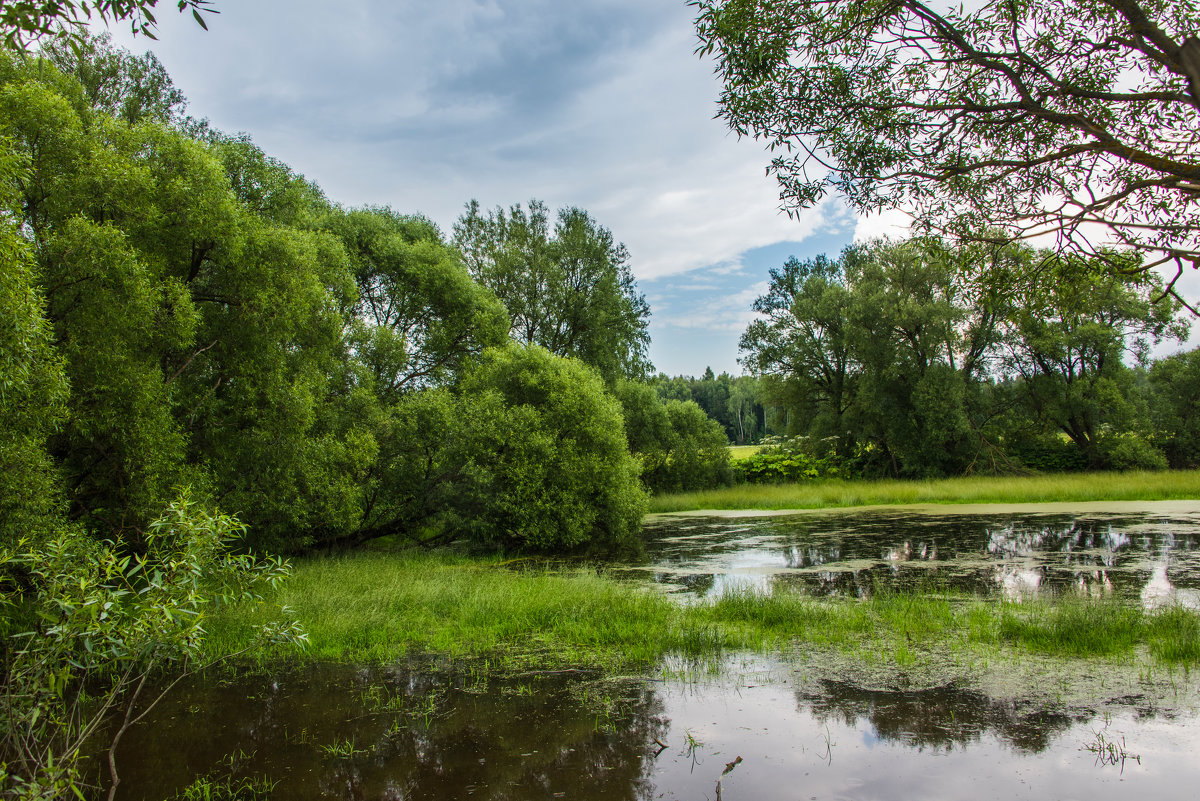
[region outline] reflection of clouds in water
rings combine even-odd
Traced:
[[[843,555],[841,547],[835,543],[824,547],[812,546],[803,547],[797,546],[789,546],[784,549],[784,556],[786,564],[789,568],[799,568],[812,567],[842,561]]]
[[[1037,594],[1044,578],[1040,568],[1007,564],[1002,564],[993,567],[993,578],[1003,597],[1012,600],[1020,600]]]
[[[1167,575],[1169,564],[1165,559],[1152,565],[1150,575],[1141,592],[1140,597],[1144,607],[1148,609],[1157,609],[1178,604],[1186,609],[1200,610],[1200,593],[1193,589],[1183,589],[1175,587]]]
[[[933,567],[937,580],[962,590],[1012,595],[1049,591],[1101,595],[1116,594],[1135,599],[1143,589],[1151,563],[1170,554],[1169,580],[1177,587],[1192,587],[1200,594],[1200,529],[1195,518],[1126,511],[1115,515],[1096,512],[1080,517],[1067,514],[907,514],[890,512],[829,513],[748,520],[744,518],[658,519],[649,526],[648,561],[663,580],[703,597],[713,591],[712,575],[749,574],[754,587],[767,587],[770,583],[763,574],[772,573],[780,584],[816,594],[861,595],[879,581],[896,587],[927,580]],[[705,573],[706,581],[683,577]]]
[[[1111,564],[1115,553],[1130,547],[1132,541],[1128,534],[1109,525],[1103,527],[1075,523],[1059,530],[1049,527],[1027,528],[1012,524],[997,528],[989,528],[986,549],[989,554],[1000,556],[1023,556],[1055,550],[1068,555],[1078,550],[1108,552],[1099,557],[1107,564]]]
[[[939,557],[936,543],[919,542],[914,545],[912,541],[906,540],[900,545],[884,549],[882,558],[890,562],[895,562],[919,560],[924,561],[936,561]]]

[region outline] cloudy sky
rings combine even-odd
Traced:
[[[793,256],[834,255],[857,236],[903,232],[887,219],[857,219],[834,199],[794,220],[779,212],[776,184],[763,174],[768,155],[756,142],[736,139],[714,116],[719,89],[710,64],[694,55],[693,12],[682,0],[282,0],[216,0],[207,33],[168,2],[160,3],[158,43],[114,29],[117,42],[137,52],[152,48],[189,99],[189,112],[228,132],[247,132],[262,149],[319,184],[332,200],[348,205],[386,205],[404,213],[422,212],[448,232],[467,201],[477,199],[486,209],[540,198],[552,208],[581,206],[629,247],[634,272],[651,305],[651,360],[665,373],[700,375],[705,368],[739,373],[737,339],[751,317],[750,304],[766,290],[767,271]]]
[[[157,43],[114,28],[116,41],[136,51],[153,49],[189,100],[189,112],[228,132],[245,131],[264,149],[320,185],[332,200],[349,205],[377,204],[428,215],[447,231],[472,197],[487,207],[541,199],[551,207],[582,206],[629,247],[633,271],[651,305],[652,361],[668,374],[700,374],[706,366],[737,373],[737,339],[750,317],[750,303],[766,289],[767,270],[789,257],[839,252],[853,237],[857,221],[834,201],[794,221],[779,212],[775,182],[763,175],[768,156],[754,141],[738,140],[714,116],[719,88],[710,64],[696,57],[693,15],[683,0],[389,0],[216,0],[207,32],[163,2]]]

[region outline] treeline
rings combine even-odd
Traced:
[[[757,378],[749,375],[732,376],[724,372],[716,376],[709,366],[700,378],[685,376],[670,377],[661,373],[650,381],[663,400],[693,401],[711,418],[721,425],[729,442],[739,445],[756,443],[764,436],[775,432],[772,418],[763,403],[765,398]]]
[[[1200,465],[1200,355],[1195,351],[1151,362],[1150,349],[1161,341],[1186,339],[1189,316],[1135,257],[1114,252],[1100,260],[1009,245],[950,246],[933,238],[852,246],[838,259],[791,260],[772,272],[768,292],[754,303],[760,316],[742,336],[743,362],[759,379],[756,401],[772,410],[767,418],[792,438],[787,448],[805,467],[834,468],[842,475],[918,477],[1013,471],[1193,467]]]
[[[693,403],[663,403],[636,383],[646,372],[648,305],[636,289],[624,247],[580,208],[551,213],[538,201],[484,213],[472,202],[447,239],[430,220],[381,208],[344,208],[244,137],[226,135],[184,114],[183,99],[153,55],[134,56],[93,38],[74,48],[50,44],[40,54],[0,51],[0,257],[0,530],[6,542],[71,526],[139,551],[151,523],[186,486],[195,501],[239,516],[257,548],[284,552],[347,546],[390,535],[429,544],[462,538],[489,547],[547,550],[624,547],[636,541],[647,489],[686,488],[725,479],[724,436]]]

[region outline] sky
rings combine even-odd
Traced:
[[[793,256],[835,255],[856,238],[904,232],[893,217],[857,218],[834,197],[792,219],[779,211],[778,185],[764,174],[770,156],[760,143],[734,136],[715,116],[720,87],[709,62],[695,56],[694,12],[680,0],[213,0],[219,15],[206,15],[208,31],[174,10],[174,2],[160,2],[158,42],[130,35],[126,25],[113,27],[114,41],[136,52],[152,49],[189,101],[188,112],[227,132],[246,132],[264,151],[320,185],[330,199],[348,206],[378,205],[430,217],[447,234],[471,198],[487,209],[540,199],[551,208],[582,207],[629,249],[631,268],[652,309],[650,358],[657,369],[670,375],[700,375],[706,368],[738,374],[738,338],[753,316],[750,304],[767,290],[768,271]]]
[[[763,172],[770,156],[756,141],[739,139],[714,117],[720,88],[709,63],[697,57],[692,11],[683,0],[442,0],[435,2],[360,0],[217,0],[206,31],[162,2],[156,43],[115,25],[114,40],[136,52],[153,50],[189,101],[188,112],[228,132],[247,132],[260,147],[321,186],[330,199],[349,206],[382,205],[430,217],[448,234],[467,201],[476,198],[485,209],[540,199],[553,208],[581,206],[630,250],[631,268],[651,306],[651,361],[667,374],[739,373],[737,340],[751,318],[751,304],[767,287],[768,271],[791,257],[840,252],[853,238],[857,221],[835,200],[792,220],[779,211],[777,184]]]

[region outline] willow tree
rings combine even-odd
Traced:
[[[1110,254],[1099,242],[1144,252],[1140,269],[1173,264],[1176,281],[1186,265],[1200,266],[1200,151],[1195,121],[1200,104],[1200,7],[1189,0],[1015,0],[972,10],[910,0],[698,0],[699,52],[714,55],[724,84],[719,113],[736,133],[764,140],[777,153],[768,169],[780,180],[783,206],[791,212],[817,203],[829,190],[839,190],[860,213],[895,207],[910,211],[923,228],[941,232],[993,231],[1011,238],[1057,236],[1061,244],[1094,257]],[[1129,261],[1115,258],[1107,266],[1112,273],[1127,268]]]
[[[511,336],[521,343],[540,346],[557,355],[578,358],[598,371],[610,386],[619,377],[640,378],[651,368],[647,356],[649,307],[636,285],[625,246],[615,241],[610,230],[600,225],[580,208],[560,209],[552,228],[546,205],[534,199],[526,212],[518,203],[507,211],[497,208],[483,215],[474,200],[454,226],[454,238],[475,280],[495,293],[508,310],[512,321]]]

